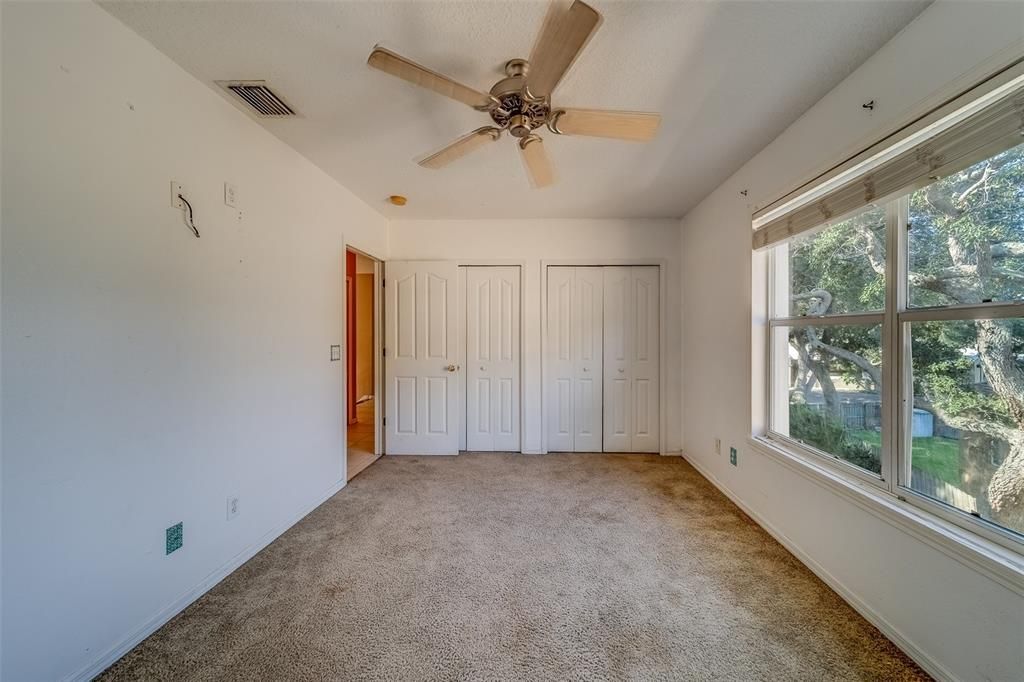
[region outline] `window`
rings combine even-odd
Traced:
[[[1024,93],[1024,74],[990,88],[984,106],[973,103],[968,115],[958,111],[949,127],[935,126],[930,136],[880,156],[883,160],[830,182],[801,203],[798,198],[755,221],[755,248],[770,247],[769,288],[768,438],[827,463],[855,479],[869,483],[1020,551],[1024,544],[1024,148],[1020,118],[999,129],[1003,102]]]

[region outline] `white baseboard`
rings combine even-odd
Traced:
[[[324,493],[285,522],[270,530],[254,543],[243,550],[223,565],[215,570],[195,587],[186,592],[92,662],[65,678],[69,681],[88,681],[100,674],[138,644],[208,591],[290,528],[346,486],[346,481],[342,480],[334,484]]]
[[[748,506],[726,486],[696,461],[684,453],[679,453],[683,458],[784,547],[840,596],[845,601],[936,680],[954,682],[957,678],[947,669],[901,633],[897,629],[805,552],[777,528]]]

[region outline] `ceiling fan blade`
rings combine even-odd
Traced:
[[[490,102],[490,96],[435,72],[380,46],[376,46],[370,54],[367,61],[368,65],[419,86],[464,103],[474,108],[487,107]]]
[[[485,126],[459,138],[439,151],[428,156],[417,163],[423,167],[433,169],[440,169],[490,142],[497,140],[501,134],[501,130],[494,127]]]
[[[521,156],[523,160],[533,188],[542,188],[553,184],[554,180],[553,170],[548,156],[544,147],[543,140],[539,137],[531,135],[520,140]]]
[[[530,67],[527,77],[527,88],[534,97],[549,96],[569,69],[599,26],[602,19],[600,13],[580,0],[575,0],[567,7],[567,0],[553,0],[529,59]]]
[[[649,141],[655,137],[661,121],[661,114],[651,113],[580,109],[565,109],[555,114],[550,127],[559,134],[603,137],[640,142]]]

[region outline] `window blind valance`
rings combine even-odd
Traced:
[[[867,157],[778,207],[755,215],[752,247],[757,250],[777,244],[826,224],[837,221],[883,199],[910,192],[1024,142],[1024,65],[1018,64],[1012,68],[969,92],[917,122],[900,139],[879,150],[868,150]]]

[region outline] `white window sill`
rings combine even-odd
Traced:
[[[922,541],[972,569],[982,573],[1024,597],[1024,556],[916,507],[877,487],[850,479],[813,458],[783,447],[777,442],[764,437],[751,437],[748,442],[756,451],[772,458],[802,476],[837,493],[866,511]]]

